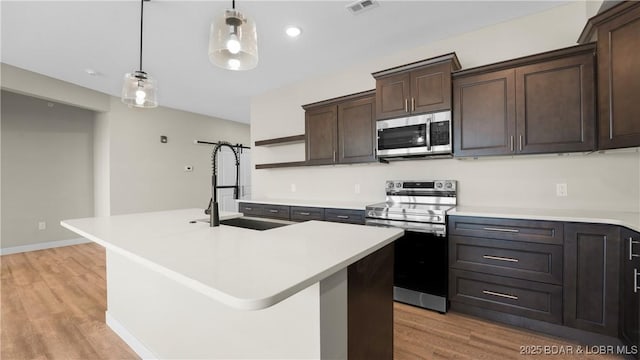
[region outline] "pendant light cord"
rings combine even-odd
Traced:
[[[143,19],[144,5],[144,1],[146,0],[141,0],[141,12],[140,31],[140,55],[139,64],[140,72],[142,72],[142,62],[143,42]]]
[[[235,0],[232,0],[232,7],[235,11]]]

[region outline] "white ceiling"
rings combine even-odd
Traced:
[[[164,106],[247,123],[250,119],[250,97],[313,76],[317,76],[369,59],[425,44],[431,41],[551,8],[568,1],[381,1],[379,7],[354,16],[344,7],[352,1],[237,1],[235,7],[256,20],[259,43],[259,63],[256,69],[244,72],[235,72],[217,68],[209,62],[207,55],[210,21],[231,5],[231,1],[175,1],[153,0],[145,3],[143,69],[158,80],[159,104]],[[123,74],[137,70],[139,45],[139,1],[13,1],[1,0],[1,58],[2,62],[116,96],[120,96]],[[298,39],[290,39],[284,33],[285,27],[292,24],[302,27],[303,33]],[[99,76],[89,76],[84,69],[95,69]]]

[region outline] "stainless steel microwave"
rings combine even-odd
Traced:
[[[377,121],[377,156],[380,158],[396,158],[420,156],[439,155],[452,154],[451,137],[451,111],[419,115],[409,117],[384,120]]]

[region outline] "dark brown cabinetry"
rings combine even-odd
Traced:
[[[291,220],[295,221],[321,220],[320,221],[324,220],[324,208],[311,207],[307,207],[291,206],[290,215],[291,213]]]
[[[449,217],[449,251],[450,281],[449,290],[452,309],[462,311],[473,309],[484,309],[503,314],[508,314],[523,318],[532,319],[558,324],[562,324],[562,306],[563,230],[562,223],[542,221],[465,217]]]
[[[308,165],[317,165],[343,163],[351,163],[375,161],[376,157],[375,148],[375,98],[374,91],[365,92],[302,106],[305,110],[306,142],[306,160]]]
[[[355,224],[365,224],[365,212],[362,210],[335,209],[328,208],[325,211],[325,216],[324,220],[334,222],[348,223]]]
[[[290,210],[289,206],[267,204],[249,203],[245,203],[241,202],[239,205],[239,209],[238,211],[242,213],[246,216],[261,217],[265,217],[277,219],[288,220],[290,219]]]
[[[380,120],[390,118],[406,116],[413,114],[429,113],[451,109],[451,72],[461,68],[455,53],[449,54],[381,71],[372,74],[376,80],[376,119]]]
[[[454,156],[471,156],[588,151],[595,149],[595,70],[594,66],[595,44],[587,44],[458,72],[453,74],[454,130]]]
[[[357,224],[365,224],[365,210],[331,208],[294,206],[257,203],[239,202],[239,211],[246,216],[261,217],[284,220],[299,221],[304,221],[313,220]]]
[[[621,232],[621,240],[623,241],[622,264],[622,272],[620,318],[620,336],[627,346],[635,346],[640,350],[640,233],[634,232],[624,228]],[[640,358],[640,351],[636,355],[636,359]]]
[[[619,284],[620,280],[620,232],[618,227],[606,225],[567,223],[565,227],[564,268],[564,322],[567,326],[612,336],[618,336]]]
[[[306,162],[311,165],[318,164],[330,164],[336,162],[337,134],[337,107],[334,105],[327,105],[306,109],[305,116],[306,142]]]
[[[625,1],[601,13],[589,20],[579,40],[582,43],[597,39],[598,67],[599,148],[604,149],[640,146],[640,104],[638,97],[640,90],[640,2],[632,1]]]

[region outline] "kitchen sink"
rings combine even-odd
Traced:
[[[221,225],[225,225],[261,231],[286,226],[294,223],[292,222],[282,220],[262,219],[250,217],[239,217],[230,219],[222,220],[220,222]],[[198,221],[205,222],[209,223],[209,218],[205,219],[198,219]]]
[[[239,217],[220,221],[220,225],[225,225],[261,231],[280,227],[290,225],[290,223],[277,221],[257,219],[253,218]]]

